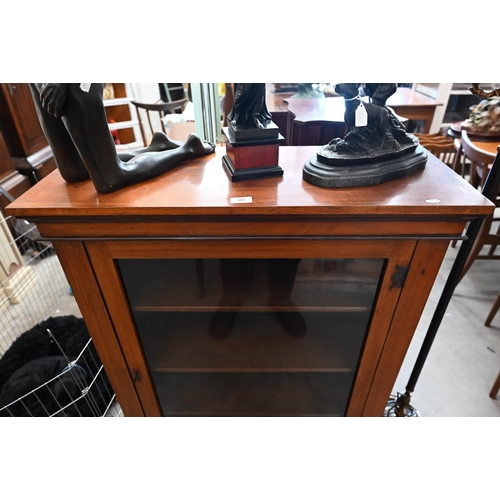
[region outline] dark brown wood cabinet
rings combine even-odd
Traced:
[[[0,109],[2,125],[2,129],[12,157],[27,157],[37,152],[48,145],[47,141],[40,126],[28,84],[24,83],[0,83]]]
[[[6,192],[9,197],[8,199],[3,192],[0,198],[0,209],[3,216],[6,217],[5,208],[10,202],[10,197],[16,198],[29,189],[32,185],[30,181],[27,177],[20,174],[16,169],[2,134],[0,130],[0,188]]]
[[[29,178],[32,185],[56,169],[55,161],[50,147],[39,123],[28,83],[0,83],[0,127],[14,166],[18,171]]]
[[[160,177],[108,195],[97,195],[90,181],[68,186],[55,171],[8,207],[10,213],[34,221],[43,236],[52,241],[125,415],[134,416],[280,415],[381,416],[450,241],[460,238],[468,221],[491,214],[493,205],[444,164],[430,155],[426,169],[410,177],[376,186],[325,190],[302,180],[302,165],[317,151],[315,147],[280,147],[280,162],[284,177],[231,183],[222,168],[223,147],[214,154],[185,164]]]

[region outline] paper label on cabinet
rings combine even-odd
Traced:
[[[248,197],[231,197],[230,199],[230,203],[252,203],[253,201],[251,196],[246,196]]]

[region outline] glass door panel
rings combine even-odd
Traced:
[[[121,259],[118,264],[138,333],[153,379],[164,416],[175,415],[343,415],[346,409],[359,358],[361,354],[384,263],[384,259],[155,259],[149,260]]]

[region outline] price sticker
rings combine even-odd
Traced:
[[[253,201],[251,196],[246,196],[248,197],[231,197],[230,199],[230,203],[236,204],[247,203],[252,203]]]
[[[367,112],[365,107],[362,101],[360,101],[359,105],[356,109],[355,114],[355,125],[356,127],[360,127],[367,126],[368,122]]]

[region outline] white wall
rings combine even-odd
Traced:
[[[149,103],[154,103],[160,99],[160,94],[158,86],[158,83],[138,83],[134,84],[136,93],[135,97],[138,102]],[[151,113],[151,119],[154,130],[161,130],[161,126],[158,113]],[[140,110],[142,123],[146,124],[145,129],[147,135],[148,131],[147,118],[145,111]]]

